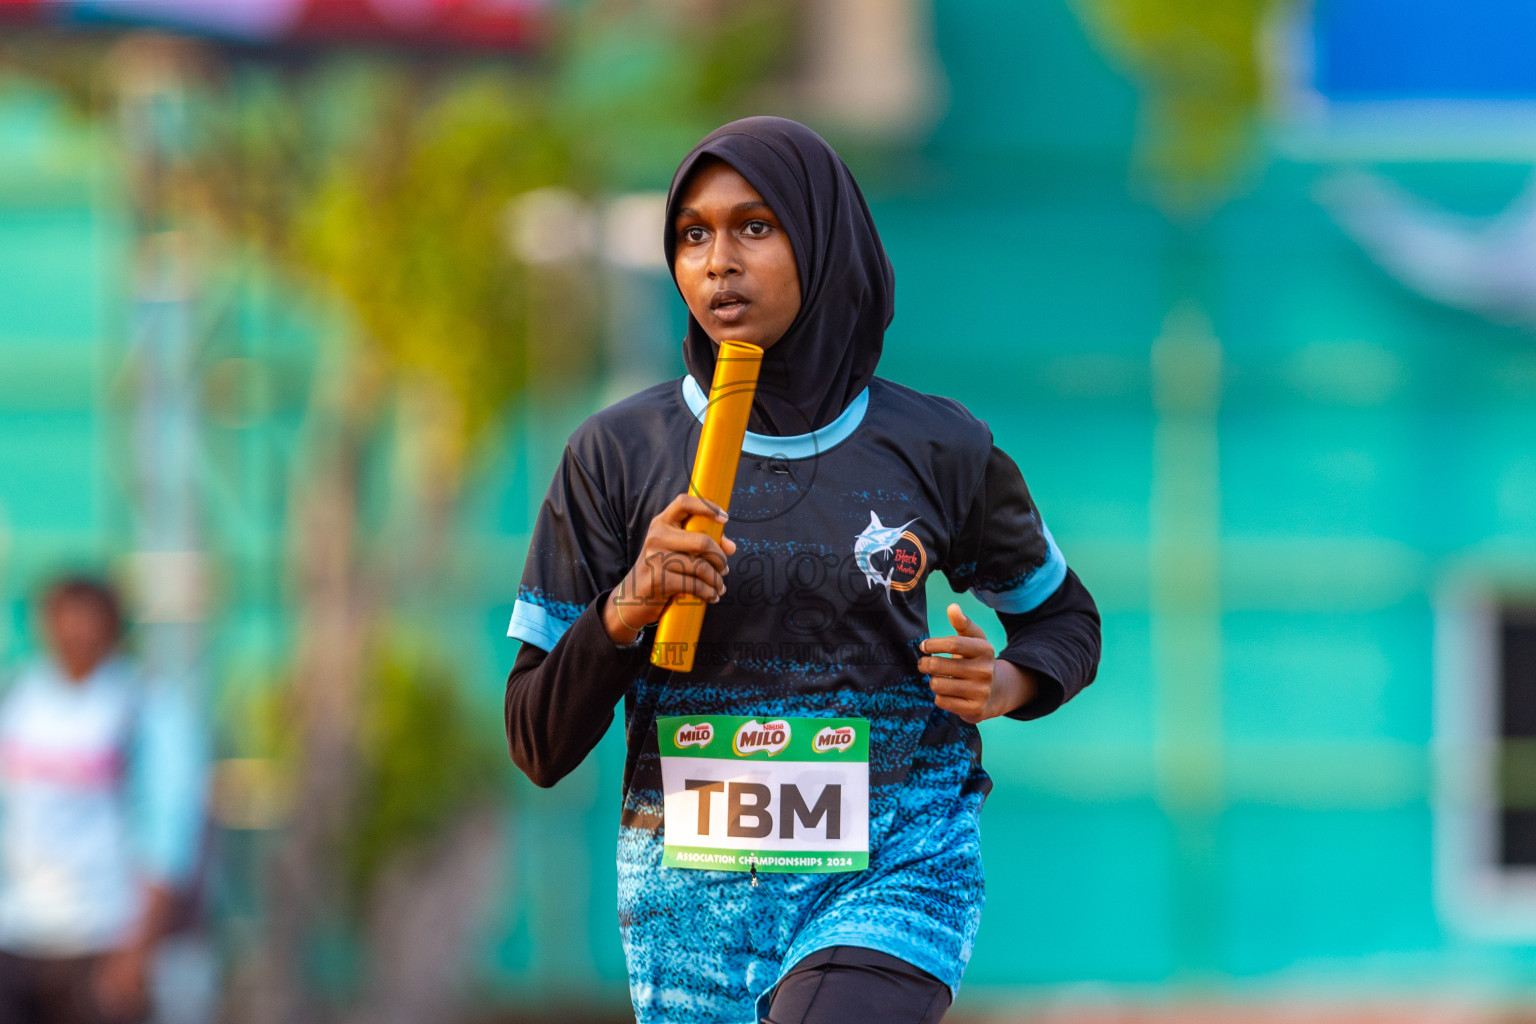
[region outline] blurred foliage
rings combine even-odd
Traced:
[[[1294,5],[1297,0],[1074,0],[1086,23],[1127,66],[1144,90],[1141,157],[1166,208],[1179,215],[1197,215],[1227,197],[1252,154],[1265,84],[1263,37],[1267,27]]]
[[[452,668],[420,647],[395,643],[376,652],[366,685],[357,738],[362,775],[361,796],[354,807],[351,827],[354,837],[343,854],[349,858],[350,902],[354,912],[364,911],[369,890],[396,853],[428,843],[466,807],[506,794],[505,749],[488,739],[496,734],[464,699]]]
[[[370,655],[361,691],[357,726],[352,738],[360,774],[358,793],[338,834],[346,838],[335,854],[345,866],[345,911],[353,924],[361,923],[371,889],[396,855],[428,846],[444,827],[468,808],[507,797],[506,754],[478,705],[466,700],[451,661],[434,652],[431,642],[395,639],[375,646]],[[226,716],[238,716],[238,755],[281,768],[276,794],[248,793],[246,798],[275,798],[277,808],[291,808],[299,779],[301,733],[293,725],[303,716],[302,695],[291,685],[243,693],[226,707]]]
[[[27,83],[40,83],[46,85],[63,99],[74,114],[84,117],[99,117],[110,113],[114,99],[109,88],[107,56],[109,51],[102,39],[86,36],[39,36],[26,32],[12,32],[0,36],[0,75]]]
[[[321,71],[309,80],[254,84],[239,98],[241,133],[212,147],[207,161],[225,172],[198,175],[212,193],[211,210],[294,272],[342,299],[357,323],[364,348],[353,357],[375,360],[388,388],[426,389],[435,399],[411,429],[433,436],[436,456],[447,461],[450,482],[471,446],[525,382],[526,285],[502,238],[502,214],[510,197],[566,179],[570,160],[526,82],[482,71],[434,84],[395,66],[375,65]],[[293,131],[284,118],[307,107],[307,130]],[[349,120],[328,126],[327,106],[349,109]]]
[[[535,280],[508,254],[503,213],[510,198],[556,184],[593,199],[630,189],[663,187],[678,159],[703,133],[753,104],[788,58],[796,6],[768,0],[696,0],[687,4],[597,0],[554,8],[545,52],[513,58],[473,58],[379,49],[315,53],[232,49],[167,36],[27,33],[0,42],[0,71],[54,86],[86,117],[113,118],[116,93],[148,64],[186,90],[191,150],[169,168],[182,210],[236,244],[249,244],[302,287],[341,300],[357,324],[356,348],[347,353],[364,398],[390,400],[401,389],[429,392],[421,428],[434,435],[449,486],[466,454],[527,382],[530,291],[550,284]],[[558,348],[583,339],[539,338],[539,345]]]
[[[646,4],[594,3],[575,13],[560,37],[551,102],[566,124],[576,165],[596,186],[623,189],[664,187],[680,159],[703,135],[726,120],[761,110],[764,86],[785,70],[785,60],[792,51],[797,5],[779,0],[694,0],[688,3]]]

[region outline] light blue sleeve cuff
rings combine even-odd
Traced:
[[[1009,614],[1022,614],[1033,610],[1055,593],[1065,579],[1067,565],[1048,528],[1041,524],[1048,547],[1047,557],[1044,563],[1024,578],[1018,585],[999,591],[976,588],[973,592],[980,601],[997,611]]]
[[[508,636],[533,645],[547,651],[552,651],[559,640],[570,627],[571,623],[557,617],[544,608],[519,598],[515,603],[508,631]]]

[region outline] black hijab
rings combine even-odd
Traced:
[[[749,428],[756,433],[784,436],[806,433],[831,423],[869,383],[881,355],[884,331],[894,316],[894,275],[865,201],[846,164],[818,134],[793,120],[758,115],[729,123],[708,134],[684,159],[674,176],[668,197],[664,245],[669,269],[675,260],[675,219],[685,184],[701,161],[713,156],[736,170],[764,199],[787,231],[798,269],[802,298],[800,311],[785,335],[765,353]],[[687,368],[706,394],[710,392],[718,347],[690,314],[683,351]]]

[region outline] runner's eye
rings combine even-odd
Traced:
[[[705,232],[703,228],[699,226],[690,226],[682,230],[680,234],[683,241],[690,244],[696,244],[702,241],[705,236]]]
[[[772,231],[772,225],[762,220],[752,220],[747,223],[744,228],[744,233],[751,237],[762,237]]]

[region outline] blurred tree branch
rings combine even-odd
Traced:
[[[1227,198],[1245,164],[1252,158],[1265,81],[1262,45],[1266,26],[1295,4],[1295,0],[1074,0],[1086,24],[1128,68],[1143,88],[1141,158],[1166,209],[1178,216],[1198,215]]]

